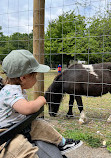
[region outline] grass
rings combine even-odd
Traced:
[[[48,106],[44,106],[44,111],[45,119],[53,124],[58,131],[65,137],[76,139],[80,139],[82,140],[88,145],[92,147],[101,147],[102,145],[102,143],[105,139],[106,143],[107,147],[106,147],[109,152],[111,152],[111,124],[108,124],[106,121],[109,116],[111,113],[111,97],[109,93],[105,95],[104,95],[101,97],[87,97],[83,96],[83,99],[84,109],[86,112],[87,116],[89,120],[87,124],[81,125],[78,124],[79,113],[76,102],[74,103],[73,114],[74,112],[74,117],[70,119],[66,118],[66,114],[68,110],[68,107],[69,97],[66,93],[65,96],[63,98],[58,115],[58,116],[53,118],[49,116],[48,111]],[[44,86],[45,92],[47,89],[53,81],[53,80],[57,74],[57,72],[58,71],[54,70],[48,73],[44,74]],[[33,92],[34,94],[33,88],[27,91],[29,100],[33,99]],[[5,76],[1,74],[1,75],[4,79]]]
[[[94,147],[98,147],[102,146],[101,141],[101,139],[97,137],[93,137],[95,136],[93,134],[85,133],[81,133],[83,132],[78,129],[74,129],[76,130],[68,130],[64,132],[64,136],[68,138],[74,138],[72,139],[82,140],[88,144],[89,146]]]
[[[111,154],[111,140],[110,140],[108,142],[107,140],[106,146],[107,144],[107,149]]]

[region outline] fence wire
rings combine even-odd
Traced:
[[[44,27],[45,33],[44,39],[35,39],[38,40],[44,40],[44,50],[43,54],[45,59],[45,64],[49,65],[51,69],[44,77],[44,86],[45,88],[43,93],[45,93],[49,87],[53,82],[56,83],[54,88],[57,89],[58,84],[62,84],[58,91],[53,91],[49,89],[48,93],[51,99],[48,101],[49,107],[45,106],[44,113],[46,119],[57,125],[61,124],[61,128],[66,129],[72,130],[74,128],[82,129],[97,136],[99,130],[101,134],[102,132],[102,137],[106,138],[111,139],[111,128],[109,123],[106,122],[111,113],[111,99],[110,94],[111,90],[111,83],[108,79],[107,83],[105,79],[110,77],[110,68],[104,68],[104,63],[108,62],[110,66],[111,58],[111,0],[45,0],[45,8],[39,8],[41,9],[45,9],[45,23]],[[2,61],[9,52],[14,49],[26,49],[33,52],[33,4],[32,0],[1,0],[0,11],[0,62],[2,65]],[[80,126],[78,122],[80,115],[76,101],[72,104],[69,95],[75,99],[80,96],[82,97],[84,110],[87,116],[88,120],[86,124]],[[58,113],[54,112],[58,117],[50,117],[49,112],[49,108],[51,108],[51,104],[56,105],[60,102],[56,102],[61,95],[62,97]],[[90,85],[97,85],[94,89],[95,93],[97,92],[99,84],[101,87],[101,95],[98,97],[92,97],[95,95],[90,95],[89,89]],[[86,92],[83,94],[80,94],[84,87],[82,86],[80,93],[76,93],[76,84],[86,85]],[[101,75],[100,81],[96,82],[89,77],[92,72],[95,76],[101,71]],[[69,67],[74,64],[86,64],[85,71],[83,67],[77,69],[76,66],[69,69]],[[81,75],[78,80],[72,80],[68,77],[76,76],[76,73],[81,71]],[[34,89],[32,89],[28,91],[29,100],[33,98]],[[69,106],[73,107],[72,110],[73,113],[71,117],[66,116],[69,109]],[[109,93],[103,95],[105,89],[103,88],[107,85],[109,88]],[[101,67],[93,68],[92,64],[98,64],[102,62]],[[60,74],[58,74],[58,64],[61,64],[62,70]],[[86,80],[81,81],[81,77],[82,79],[84,74],[86,72]],[[60,79],[54,81],[55,76],[57,78],[61,75]],[[53,93],[56,96],[54,101],[52,97]],[[64,75],[67,70],[67,74],[65,77]],[[71,92],[69,88],[72,88],[72,94]],[[105,76],[106,70],[108,75]],[[71,76],[69,76],[70,72],[72,72]],[[6,76],[2,75],[3,79]],[[71,87],[72,84],[73,88]]]

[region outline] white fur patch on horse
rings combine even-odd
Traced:
[[[87,122],[88,120],[86,115],[84,111],[83,110],[80,114],[79,124],[83,124]]]
[[[107,120],[108,123],[111,123],[111,114]]]
[[[98,73],[97,75],[94,71],[94,69],[92,65],[83,65],[81,66],[87,70],[85,71],[87,71],[91,74],[95,76],[97,79],[98,77]]]

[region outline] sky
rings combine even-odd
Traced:
[[[4,35],[10,35],[14,33],[15,32],[25,33],[29,33],[32,32],[33,28],[33,0],[0,0],[0,26],[2,26],[2,31]],[[45,32],[47,29],[48,24],[51,20],[55,19],[64,12],[70,11],[74,10],[74,11],[76,15],[80,14],[86,16],[88,20],[93,16],[96,16],[101,15],[105,16],[106,12],[106,11],[110,6],[107,4],[111,3],[111,0],[45,0]]]

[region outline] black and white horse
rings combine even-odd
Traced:
[[[80,117],[79,121],[81,124],[86,122],[87,120],[87,118],[84,111],[83,110],[82,96],[84,95],[87,96],[91,96],[96,97],[101,96],[109,92],[111,93],[111,63],[102,63],[98,64],[86,65],[79,64],[75,64],[71,66],[67,69],[63,71],[60,75],[56,76],[53,82],[48,89],[45,94],[45,97],[49,106],[49,114],[52,116],[56,116],[57,113],[59,109],[60,103],[62,100],[63,94],[67,93],[68,94],[70,95],[69,106],[69,110],[67,114],[67,116],[71,116],[73,115],[72,111],[74,100],[75,99],[77,103],[79,111],[80,111]],[[110,116],[107,121],[110,122],[111,122],[111,116]]]

